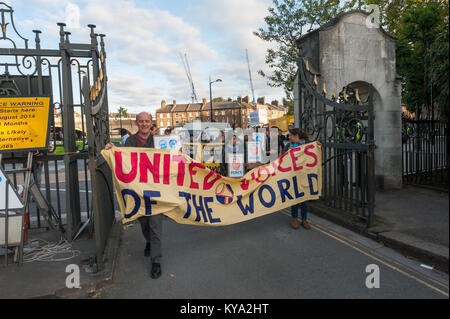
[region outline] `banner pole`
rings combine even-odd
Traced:
[[[5,201],[5,266],[9,265],[8,264],[8,227],[9,229],[8,220],[8,216],[9,214],[8,209],[9,203],[8,199],[9,195],[8,193],[9,187],[9,180],[10,179],[6,178]]]

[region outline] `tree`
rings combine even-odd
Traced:
[[[122,130],[122,118],[128,118],[129,116],[127,109],[123,108],[125,107],[120,106],[118,110],[118,112],[115,117],[120,119],[120,127]]]
[[[288,100],[285,98],[284,97],[282,101],[283,107],[284,107],[288,109],[287,115],[294,115],[294,104],[292,100]]]
[[[411,2],[402,14],[397,34],[398,38],[397,45],[397,70],[404,80],[402,99],[410,112],[415,112],[417,106],[420,115],[425,110],[429,117],[435,114],[435,104],[439,105],[436,111],[440,111],[444,118],[448,112],[448,1],[429,0],[431,1]]]
[[[424,107],[429,113],[433,112],[435,103],[442,118],[446,119],[448,114],[448,92],[449,88],[448,79],[448,0],[349,0],[345,1],[331,0],[273,0],[273,7],[268,8],[269,14],[264,18],[266,26],[258,29],[254,34],[265,41],[275,43],[276,47],[267,50],[265,62],[272,71],[269,75],[261,70],[257,72],[268,80],[268,85],[272,87],[280,87],[284,89],[287,101],[293,99],[293,85],[297,69],[298,51],[296,40],[311,30],[320,26],[343,12],[353,9],[369,10],[371,4],[378,6],[380,17],[380,26],[390,34],[397,38],[396,49],[396,57],[397,73],[403,77],[402,90],[402,102],[406,104],[409,111],[414,112],[415,106]]]
[[[432,96],[433,103],[437,104],[441,121],[446,122],[448,121],[449,105],[449,20],[447,16],[443,29],[439,31],[439,33],[431,45],[430,49],[427,53],[427,59],[431,61],[430,72],[430,77],[431,85],[434,89]]]
[[[253,34],[263,40],[269,42],[275,42],[278,47],[268,49],[266,54],[265,63],[273,70],[273,74],[267,74],[263,71],[259,69],[258,74],[268,79],[268,85],[272,87],[282,87],[288,100],[293,100],[293,85],[297,69],[298,51],[295,41],[308,31],[320,26],[344,11],[355,7],[357,0],[349,0],[345,1],[333,0],[306,0],[302,1],[290,0],[273,0],[274,6],[268,9],[269,15],[264,18],[266,24],[266,28],[260,28]]]

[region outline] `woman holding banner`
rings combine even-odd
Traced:
[[[283,154],[287,152],[290,149],[295,148],[303,144],[310,143],[308,134],[299,128],[293,127],[289,129],[289,143],[287,143],[283,151]],[[301,203],[291,206],[291,214],[292,218],[291,223],[292,228],[297,229],[299,228],[298,215],[298,211],[300,207],[301,215],[301,225],[306,229],[310,229],[310,226],[307,220],[308,200]]]

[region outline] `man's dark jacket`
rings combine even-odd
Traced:
[[[128,138],[127,139],[124,146],[129,147],[137,147],[137,144],[136,133]],[[143,146],[144,147],[154,148],[154,143],[153,134],[150,134],[150,135]]]

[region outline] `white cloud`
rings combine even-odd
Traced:
[[[64,21],[67,25],[66,30],[71,32],[71,42],[82,43],[90,43],[88,23],[97,25],[95,32],[106,34],[105,41],[107,56],[109,96],[110,111],[115,111],[119,105],[124,105],[132,112],[159,108],[161,100],[166,100],[170,104],[174,98],[179,103],[185,103],[190,101],[191,92],[179,53],[187,54],[195,87],[199,100],[204,97],[209,98],[208,76],[220,77],[224,82],[213,84],[213,96],[234,97],[251,95],[245,51],[248,48],[253,81],[257,96],[270,95],[282,99],[282,90],[267,87],[266,80],[257,75],[257,70],[266,68],[264,64],[265,54],[269,44],[254,36],[252,32],[263,26],[270,0],[232,0],[222,1],[200,0],[194,3],[186,4],[180,1],[179,14],[156,7],[151,1],[143,3],[130,0],[114,0],[110,1],[92,0],[65,0],[56,2],[52,0],[31,0],[26,4],[20,1],[14,1],[13,5],[16,15],[20,10],[20,29],[33,45],[34,34],[30,30],[37,29],[43,30],[41,46],[45,48],[57,49],[59,41],[59,28],[55,23]]]
[[[68,28],[81,29],[80,20],[80,8],[76,5],[72,3],[69,2],[66,7],[65,14],[65,18],[64,20]]]

